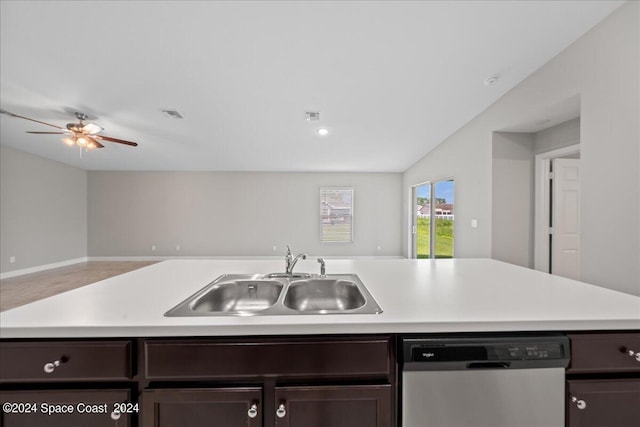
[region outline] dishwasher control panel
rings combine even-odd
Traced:
[[[533,364],[537,367],[566,367],[569,362],[569,339],[563,335],[544,336],[484,337],[445,338],[433,338],[423,337],[402,339],[402,357],[404,368],[409,370],[507,368],[530,368]]]

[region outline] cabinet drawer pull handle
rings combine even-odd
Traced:
[[[258,408],[256,403],[254,403],[250,408],[248,411],[248,416],[251,418],[255,418],[258,414]]]
[[[63,356],[58,360],[53,361],[55,362],[49,362],[44,365],[43,369],[45,373],[50,374],[54,372],[54,370],[60,366],[68,360],[67,358]]]
[[[630,349],[626,348],[625,351],[627,354],[628,355],[633,358],[637,361],[640,362],[640,352],[636,352]]]
[[[575,404],[576,405],[578,409],[582,410],[586,408],[587,405],[585,401],[584,400],[580,400],[574,396],[571,397],[571,402]]]
[[[286,411],[285,404],[283,403],[281,403],[278,408],[276,412],[276,415],[280,418],[282,418],[286,416]]]
[[[110,415],[112,420],[116,420],[120,419],[121,415],[121,412],[117,410],[114,410]]]

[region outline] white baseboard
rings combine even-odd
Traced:
[[[71,265],[86,262],[90,259],[87,257],[81,257],[83,258],[78,258],[49,264],[32,267],[0,273],[0,280],[19,276],[38,272],[56,268],[63,267]]]
[[[97,256],[88,258],[89,261],[160,261],[178,259],[244,259],[284,259],[284,256],[208,256]]]
[[[95,257],[86,257],[68,260],[50,264],[43,265],[0,273],[0,280],[24,275],[85,262],[94,261],[162,261],[172,259],[218,259],[222,260],[227,259],[261,259],[266,260],[283,259],[283,256],[182,256],[178,257],[174,256],[99,256]],[[325,256],[324,259],[406,259],[402,256]]]
[[[98,256],[94,257],[89,257],[87,261],[160,261],[178,259],[192,259],[225,260],[277,260],[284,259],[284,256]],[[407,259],[403,256],[324,256],[325,259]],[[309,255],[309,259],[314,258],[314,256]]]

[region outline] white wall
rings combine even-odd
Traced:
[[[322,256],[401,256],[401,173],[265,173],[189,172],[106,172],[89,172],[88,180],[89,256],[284,256],[286,244],[291,244],[296,251]],[[319,190],[323,186],[354,186],[354,243],[320,243]],[[158,248],[151,252],[151,244]]]
[[[70,166],[3,146],[0,149],[0,269],[2,273],[64,262],[86,257],[87,253],[87,172]],[[9,263],[9,257],[15,257],[15,263]]]
[[[533,133],[510,133],[496,132],[493,137],[492,156],[492,254],[492,258],[526,267],[533,268],[534,264],[534,149],[535,138]]]
[[[609,288],[640,295],[640,196],[639,109],[640,3],[627,2],[606,19],[508,93],[404,173],[403,252],[408,254],[408,189],[411,185],[440,176],[452,176],[456,181],[456,256],[491,256],[492,174],[492,134],[517,123],[524,123],[544,109],[580,95],[581,175],[581,228],[582,241],[581,252],[582,280]],[[603,221],[601,210],[603,197],[623,207],[615,220]],[[479,227],[473,230],[469,225],[470,218],[478,218]]]

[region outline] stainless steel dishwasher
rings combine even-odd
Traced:
[[[402,381],[402,427],[564,427],[565,386],[564,369],[569,364],[569,342],[568,337],[558,334],[522,336],[463,336],[459,338],[405,337],[401,339]]]

